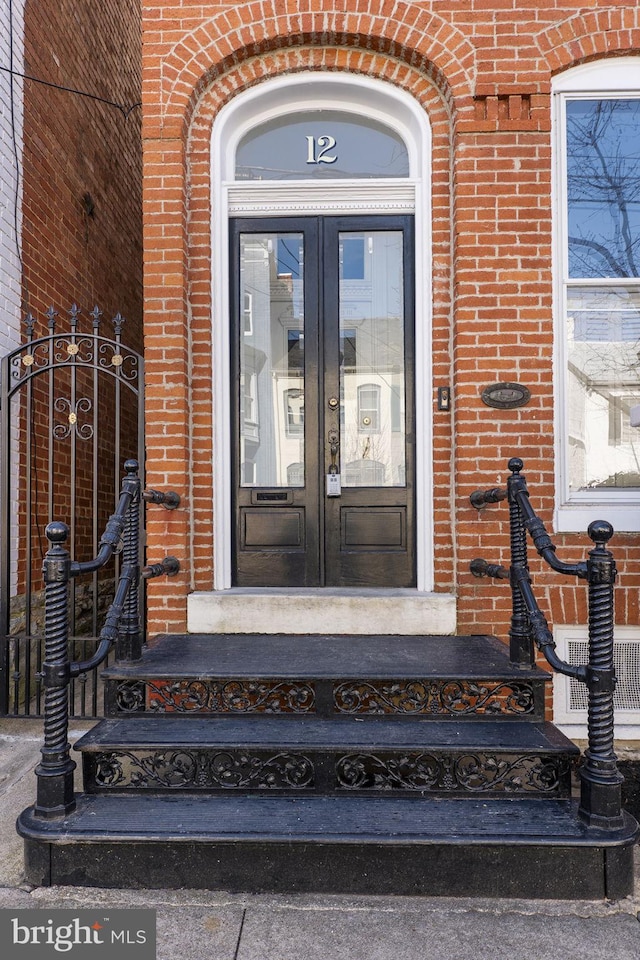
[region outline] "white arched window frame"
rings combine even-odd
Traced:
[[[430,205],[431,131],[426,113],[408,93],[391,84],[359,75],[307,73],[291,74],[265,81],[233,99],[220,111],[212,130],[212,329],[214,389],[213,436],[215,590],[231,587],[230,382],[228,277],[229,273],[228,222],[230,217],[373,214],[415,214],[415,293],[416,423],[416,536],[418,590],[431,592],[435,580],[432,535],[433,498],[432,467],[431,258],[431,209]],[[340,110],[360,117],[363,113],[399,134],[407,146],[410,176],[400,179],[350,179],[314,181],[234,181],[236,147],[248,131],[277,117],[291,116],[321,109]]]
[[[640,58],[624,57],[577,66],[560,75],[553,81],[554,305],[555,329],[554,369],[556,460],[556,506],[554,519],[556,530],[585,532],[592,519],[608,519],[618,531],[640,530],[640,486],[606,486],[607,478],[631,470],[630,461],[640,447],[640,427],[632,427],[628,409],[636,393],[640,404],[640,365],[635,373],[627,362],[633,309],[621,314],[619,324],[627,324],[627,334],[614,333],[616,309],[609,310],[611,302],[637,304],[640,327],[640,276],[623,277],[607,276],[580,276],[580,271],[570,271],[569,256],[568,112],[579,110],[579,101],[600,101],[604,104],[624,100],[640,100]],[[607,383],[606,369],[615,365],[624,375]],[[627,338],[625,347],[617,351],[614,337]],[[597,328],[606,322],[611,332]]]

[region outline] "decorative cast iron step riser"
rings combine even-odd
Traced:
[[[168,792],[188,791],[227,792],[237,790],[332,794],[349,792],[414,795],[418,793],[439,795],[486,796],[522,795],[553,798],[570,797],[572,760],[563,755],[470,752],[457,754],[442,752],[320,752],[200,749],[172,749],[151,752],[115,750],[83,755],[85,788],[90,793],[143,791]]]
[[[543,719],[545,686],[542,681],[472,680],[457,679],[336,681],[276,679],[208,679],[168,678],[164,679],[112,680],[107,683],[106,710],[108,716],[141,714],[227,715],[274,714],[332,716],[406,716],[463,719],[467,717]]]

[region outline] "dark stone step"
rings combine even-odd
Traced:
[[[25,839],[26,882],[42,885],[65,884],[95,886],[221,889],[229,891],[359,893],[600,899],[618,899],[633,893],[633,846],[638,825],[628,816],[619,831],[591,830],[579,821],[573,801],[520,798],[482,800],[313,797],[297,798],[233,795],[224,797],[192,796],[81,796],[75,813],[59,821],[37,819],[31,807],[20,816],[17,829]]]
[[[369,718],[365,720],[351,717],[324,719],[312,717],[283,717],[279,716],[211,718],[195,717],[145,717],[102,720],[76,742],[75,748],[85,752],[123,747],[152,746],[188,747],[192,745],[225,746],[237,744],[250,744],[264,746],[311,746],[330,749],[337,747],[385,747],[397,749],[430,746],[455,750],[466,750],[479,747],[555,751],[576,755],[580,752],[575,744],[550,723],[513,722],[497,719],[491,724],[470,721],[460,722],[451,721],[443,722],[415,719],[399,722],[395,719]]]
[[[455,678],[494,678],[532,677],[545,680],[549,674],[536,668],[523,670],[510,664],[508,647],[494,637],[483,635],[458,636],[314,635],[225,634],[216,635],[180,634],[161,636],[146,650],[141,664],[117,663],[104,670],[104,677],[122,678],[141,677],[156,678],[177,675],[200,678],[209,677],[267,678],[289,676],[323,679],[355,679],[365,676],[371,679],[384,679],[391,676],[405,679],[450,677]]]
[[[552,725],[497,721],[492,724],[451,722],[336,719],[274,717],[226,718],[165,717],[161,720],[141,718],[104,721],[75,744],[83,754],[85,790],[92,792],[145,790],[158,792],[251,790],[293,793],[327,793],[346,792],[499,796],[517,794],[557,797],[570,795],[572,760],[580,751]]]
[[[419,637],[351,636],[183,635],[162,637],[139,664],[115,664],[102,673],[107,685],[107,713],[112,716],[142,712],[196,714],[238,714],[269,713],[378,716],[393,715],[444,718],[491,717],[541,719],[544,712],[544,685],[550,680],[549,674],[536,668],[518,668],[510,663],[506,646],[492,637]]]

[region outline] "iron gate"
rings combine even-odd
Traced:
[[[1,360],[0,375],[0,716],[33,717],[42,715],[43,693],[39,675],[44,647],[44,597],[42,565],[47,546],[44,528],[53,519],[65,521],[70,529],[68,546],[73,558],[82,559],[95,556],[100,535],[118,499],[124,461],[131,457],[144,464],[143,358],[121,342],[124,319],[119,313],[112,321],[113,338],[101,335],[102,316],[97,307],[85,318],[74,305],[66,332],[58,332],[57,314],[51,307],[47,312],[47,335],[35,338],[36,320],[30,313],[25,320],[25,342]],[[71,657],[84,658],[93,652],[103,616],[114,594],[114,571],[104,574],[95,573],[74,583],[70,606]],[[71,712],[74,717],[95,717],[101,710],[100,678],[95,671],[76,683],[71,692]]]

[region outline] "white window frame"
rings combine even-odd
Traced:
[[[616,490],[609,488],[569,493],[568,435],[566,309],[566,296],[568,276],[568,256],[566,204],[566,190],[565,121],[567,100],[624,97],[640,97],[640,57],[621,57],[585,64],[571,69],[555,78],[552,85],[553,103],[553,195],[554,229],[553,242],[555,342],[554,350],[556,502],[554,520],[555,529],[560,532],[584,532],[592,521],[603,517],[611,522],[617,531],[640,531],[640,490]],[[579,281],[581,286],[603,286],[603,279]],[[626,279],[626,285],[634,281]]]
[[[357,74],[304,72],[268,79],[232,99],[220,112],[213,125],[211,159],[212,217],[212,327],[214,391],[213,438],[215,591],[231,587],[230,383],[228,278],[229,274],[228,223],[230,216],[291,216],[307,214],[413,214],[415,218],[415,277],[420,279],[415,288],[416,438],[416,543],[417,591],[431,592],[434,588],[432,411],[431,222],[431,129],[427,113],[412,96],[394,84]],[[274,117],[325,108],[371,116],[399,133],[408,147],[409,176],[404,178],[312,181],[235,181],[235,151],[246,131]]]
[[[368,382],[358,385],[357,390],[357,410],[358,432],[362,434],[379,434],[381,430],[381,388],[379,384]],[[369,419],[367,425],[363,422],[365,418]]]
[[[253,333],[253,294],[249,292],[245,292],[244,294],[242,324],[242,331],[244,336],[251,336]]]

